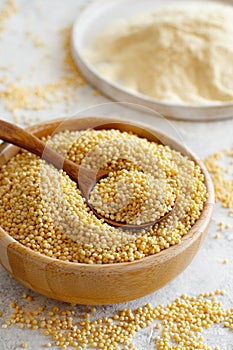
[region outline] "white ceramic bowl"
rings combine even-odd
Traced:
[[[157,9],[170,3],[176,3],[182,0],[103,0],[96,0],[87,6],[78,17],[73,25],[72,38],[71,44],[73,57],[80,70],[87,80],[105,94],[114,100],[122,102],[130,102],[134,104],[137,109],[136,104],[145,106],[155,110],[165,116],[178,119],[199,121],[197,120],[215,120],[233,117],[233,103],[223,103],[220,105],[207,105],[203,106],[183,105],[160,102],[143,94],[136,92],[130,90],[121,85],[108,80],[103,76],[99,74],[95,67],[88,62],[83,53],[85,49],[90,46],[94,38],[98,36],[105,28],[109,26],[115,21],[132,17],[142,13],[153,12]],[[216,0],[214,1],[233,5],[233,0]],[[195,0],[202,2],[207,0]]]

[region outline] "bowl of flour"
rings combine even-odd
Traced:
[[[180,119],[195,120],[209,120],[233,117],[233,1],[174,1],[170,0],[162,1],[147,0],[142,2],[138,0],[97,0],[86,8],[74,23],[72,34],[72,49],[74,60],[88,81],[108,96],[118,101],[125,101],[146,106],[166,116]]]

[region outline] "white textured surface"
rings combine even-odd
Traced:
[[[24,75],[22,84],[42,83],[56,80],[61,74],[63,54],[58,30],[71,24],[86,1],[76,0],[52,0],[48,1],[38,0],[31,1],[19,0],[16,3],[20,11],[7,22],[5,30],[0,35],[0,67],[5,66],[11,67],[7,73],[13,81],[19,76]],[[116,310],[125,307],[135,308],[148,302],[153,304],[166,303],[183,293],[196,295],[202,292],[223,288],[228,293],[222,299],[226,307],[233,307],[233,276],[232,272],[233,262],[232,252],[233,246],[233,218],[227,217],[227,212],[217,205],[209,233],[203,245],[191,265],[174,281],[162,289],[144,298],[121,305],[115,305],[103,307],[97,307],[97,316],[110,315]],[[123,117],[126,119],[142,121],[150,125],[156,126],[180,138],[202,158],[225,147],[229,148],[233,146],[233,119],[219,122],[199,123],[167,121],[144,112],[136,112],[118,105],[108,104],[93,108],[84,114],[98,114]],[[11,350],[20,349],[20,344],[24,341],[29,343],[29,349],[41,350],[48,339],[42,335],[42,331],[19,330],[16,326],[5,330],[1,328],[4,321],[4,316],[0,320],[0,350]],[[29,292],[26,288],[10,278],[6,272],[0,267],[0,311],[9,316],[11,312],[10,303],[15,300],[24,305],[28,304],[22,299],[23,292]],[[91,87],[85,86],[77,91],[78,101],[72,102],[69,108],[69,113],[73,113],[93,106],[111,101],[102,96],[94,96]],[[214,346],[220,346],[222,350],[233,350],[233,333],[220,326],[209,330],[204,335],[209,345]],[[32,116],[42,116],[43,121],[65,116],[66,106],[61,103],[54,106],[53,110],[33,112]],[[135,337],[135,343],[138,349],[155,349],[155,342],[149,341],[151,329],[147,328]],[[31,292],[35,300],[29,305],[33,308],[39,305],[52,306],[57,304],[64,309],[66,305]],[[213,238],[217,231],[217,224],[220,220],[230,224],[230,229],[217,240]],[[46,45],[40,48],[36,48],[31,44],[29,39],[25,40],[25,31],[30,31],[32,36],[41,38]],[[1,115],[6,119],[13,120],[12,115],[0,106]],[[224,257],[230,261],[227,265],[221,264]],[[84,311],[85,306],[77,306],[77,310]],[[0,0],[0,8],[5,4],[4,0]],[[2,68],[0,74],[4,74]],[[155,330],[153,337],[157,334]]]

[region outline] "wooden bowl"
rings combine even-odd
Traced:
[[[126,126],[124,122],[107,118],[92,117],[80,119],[58,120],[34,126],[28,129],[39,137],[58,132],[66,129],[73,130],[80,130],[92,127],[99,129],[113,128],[127,131],[130,129],[140,136],[156,141],[159,140],[192,159],[200,166],[205,177],[205,182],[209,196],[199,219],[189,232],[182,239],[181,243],[154,255],[149,256],[133,262],[99,265],[65,262],[50,258],[25,247],[0,228],[0,262],[10,275],[31,289],[46,296],[66,302],[78,304],[108,304],[124,302],[138,298],[150,293],[162,287],[172,280],[186,268],[194,257],[202,243],[212,216],[214,201],[214,192],[210,176],[201,161],[188,149],[167,136],[151,128],[133,124],[132,127]],[[19,151],[17,147],[3,144],[0,149],[0,167]]]

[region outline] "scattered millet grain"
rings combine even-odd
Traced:
[[[4,7],[0,9],[0,32],[5,29],[4,26],[4,22],[6,21],[17,12],[17,9],[15,5],[15,1],[13,0],[5,0],[6,3]]]
[[[94,96],[101,96],[102,94],[102,92],[98,90],[93,90],[92,92]]]
[[[47,308],[43,311],[39,308],[30,311],[16,303],[12,303],[14,311],[9,320],[5,322],[6,328],[17,324],[21,329],[26,328],[33,330],[42,331],[44,336],[49,337],[49,341],[44,346],[49,347],[56,346],[60,349],[71,347],[76,349],[93,348],[109,350],[126,349],[136,349],[133,340],[134,335],[141,330],[154,324],[155,326],[151,328],[157,350],[182,350],[183,348],[191,350],[211,350],[212,348],[205,343],[202,334],[205,329],[208,329],[217,324],[221,324],[226,328],[233,330],[233,308],[225,309],[217,298],[218,295],[223,295],[225,291],[217,290],[214,292],[202,293],[196,297],[183,294],[168,305],[158,305],[154,307],[150,304],[147,304],[134,310],[126,309],[119,311],[111,317],[104,317],[97,320],[93,315],[91,319],[87,319],[83,321],[83,316],[78,312],[77,308],[54,312]]]
[[[219,222],[221,223],[218,223],[218,230],[219,232],[223,232],[225,229],[225,224],[224,226],[223,222]]]
[[[113,130],[87,130],[80,132],[67,132],[60,133],[49,139],[49,145],[64,154],[68,151],[68,158],[86,167],[97,169],[109,169],[112,173],[116,170],[139,173],[143,170],[145,175],[163,184],[165,200],[165,210],[170,208],[173,200],[172,193],[176,193],[177,199],[172,213],[162,221],[147,229],[134,232],[109,226],[102,219],[98,219],[88,207],[77,186],[63,171],[59,171],[36,156],[23,150],[0,169],[0,224],[4,230],[25,246],[44,255],[62,260],[92,264],[102,264],[133,261],[158,252],[180,242],[182,238],[196,222],[202,212],[207,196],[204,178],[200,168],[192,161],[166,146],[148,141],[130,133]],[[167,198],[167,185],[173,189]],[[139,209],[142,204],[138,196]],[[107,192],[111,198],[111,188]],[[147,201],[145,194],[145,206]]]
[[[215,153],[206,158],[205,163],[208,170],[211,174],[212,180],[214,186],[216,202],[220,202],[223,208],[228,209],[228,213],[230,217],[233,216],[233,178],[232,173],[233,169],[232,166],[233,162],[231,159],[233,156],[233,150],[230,151],[225,149]],[[222,220],[218,224],[218,231],[223,232],[229,229],[231,225],[225,224]],[[221,236],[217,233],[214,237],[217,239]]]
[[[37,36],[38,37],[33,38],[33,43],[35,47],[40,47],[45,45],[45,44],[41,38]]]
[[[215,191],[216,202],[217,201],[221,202],[223,208],[233,209],[233,177],[228,175],[229,171],[228,166],[224,166],[220,163],[223,161],[229,161],[232,156],[233,158],[233,150],[229,151],[224,149],[223,151],[215,153],[206,158],[205,163],[206,166],[211,175]],[[231,213],[231,211],[228,212]]]
[[[35,123],[35,118],[25,117],[25,111],[37,111],[49,108],[53,108],[55,104],[63,102],[68,106],[73,101],[77,101],[77,89],[81,86],[87,84],[73,61],[70,49],[70,27],[62,30],[61,32],[63,44],[63,51],[61,55],[65,52],[63,71],[63,75],[55,82],[48,83],[40,86],[23,86],[21,82],[11,82],[7,76],[1,78],[0,98],[6,109],[12,113],[17,123],[20,122],[29,125]],[[19,117],[19,111],[21,112]]]

